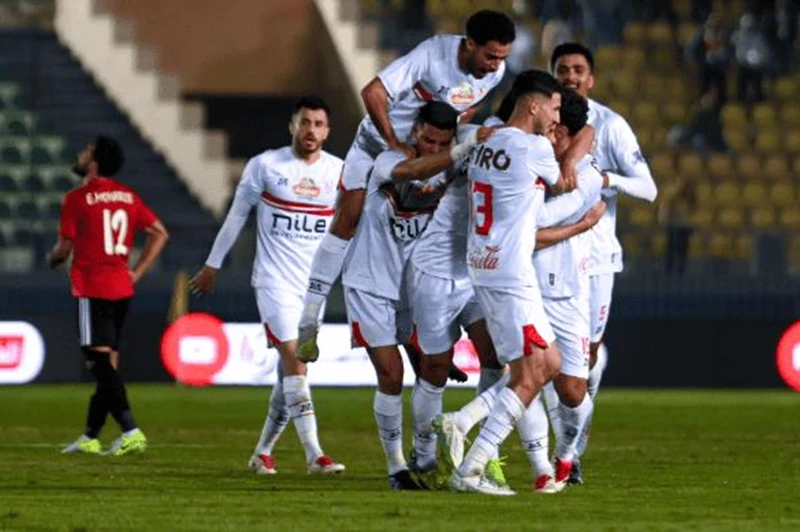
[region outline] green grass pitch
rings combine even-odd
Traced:
[[[516,434],[511,435],[502,452],[508,455],[507,478],[519,494],[511,499],[448,493],[399,493],[388,490],[382,454],[372,418],[372,389],[318,389],[314,391],[323,448],[349,468],[341,477],[308,477],[294,428],[289,427],[275,451],[280,473],[271,477],[255,477],[246,465],[266,411],[268,388],[191,389],[172,385],[132,385],[129,391],[134,410],[152,445],[146,454],[121,458],[59,455],[59,445],[75,438],[80,432],[90,385],[0,387],[0,530],[114,531],[119,530],[552,530],[800,530],[800,395],[785,391],[656,391],[600,390],[590,449],[584,460],[587,484],[556,495],[534,495],[531,491],[532,476]],[[473,392],[460,390],[446,392],[445,408],[457,407]],[[110,419],[102,439],[109,443],[118,433]],[[410,411],[407,402],[405,440],[408,453]]]

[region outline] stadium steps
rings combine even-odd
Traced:
[[[162,266],[166,268],[181,267],[194,267],[205,259],[207,241],[216,229],[217,223],[212,214],[204,209],[161,155],[152,148],[115,104],[82,68],[79,63],[59,41],[53,32],[34,29],[0,29],[0,79],[16,82],[22,89],[19,102],[22,109],[33,111],[38,118],[39,127],[48,133],[62,136],[66,141],[65,155],[69,160],[89,141],[100,132],[115,136],[125,149],[127,162],[120,176],[121,181],[130,184],[162,219],[171,232],[172,240],[163,258]],[[198,246],[198,235],[203,235],[202,245]]]

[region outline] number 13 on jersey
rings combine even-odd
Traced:
[[[492,197],[492,187],[490,184],[472,181],[470,179],[470,195],[471,215],[476,234],[483,236],[487,236],[489,234],[493,220]]]

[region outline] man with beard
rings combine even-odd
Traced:
[[[277,150],[268,150],[250,160],[244,171],[229,212],[217,236],[205,265],[189,283],[194,294],[203,295],[213,290],[218,271],[244,225],[253,206],[257,206],[257,251],[251,281],[269,344],[277,348],[280,358],[278,380],[273,388],[268,411],[261,435],[249,463],[256,474],[274,474],[278,470],[271,451],[291,418],[305,451],[308,472],[316,474],[340,473],[346,466],[335,462],[323,452],[318,441],[317,424],[308,382],[306,364],[297,359],[297,332],[313,257],[333,217],[337,191],[336,187],[342,167],[342,160],[322,150],[330,131],[328,105],[317,96],[306,96],[295,105],[289,127],[293,144]]]
[[[96,390],[90,400],[85,431],[77,440],[61,451],[67,454],[78,453],[101,454],[99,436],[109,412],[121,428],[122,434],[110,447],[108,454],[119,456],[146,450],[147,439],[135,422],[122,379],[117,369],[121,331],[136,283],[150,268],[166,244],[169,235],[164,226],[133,190],[111,179],[123,167],[124,155],[118,143],[111,137],[99,136],[80,153],[73,171],[84,179],[80,186],[67,193],[63,203],[58,242],[48,256],[50,266],[57,269],[73,254],[70,275],[73,296],[77,299],[80,346],[88,368],[97,381]],[[133,268],[129,270],[128,261],[135,229],[146,233],[144,249]]]

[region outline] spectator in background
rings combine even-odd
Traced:
[[[622,0],[578,0],[583,14],[583,29],[586,42],[591,50],[601,46],[618,44],[622,42],[622,30],[626,21],[622,9]]]
[[[668,184],[664,192],[664,197],[659,205],[658,214],[659,222],[665,226],[666,236],[665,263],[666,273],[680,277],[685,273],[689,247],[689,242],[693,229],[691,214],[694,210],[696,205],[694,187],[692,181],[682,176],[674,176],[674,181]]]
[[[689,120],[686,126],[674,126],[668,136],[668,144],[673,147],[686,147],[702,153],[716,152],[727,153],[730,149],[724,138],[720,114],[721,106],[718,101],[716,94],[712,91],[704,95],[691,111]]]
[[[541,56],[544,58],[550,58],[554,49],[561,44],[575,41],[574,31],[570,21],[572,16],[573,6],[570,2],[557,3],[553,17],[548,20],[542,30],[541,43]]]
[[[767,26],[769,31],[765,34],[773,49],[775,61],[773,63],[776,74],[781,75],[789,73],[794,65],[794,55],[798,29],[798,17],[800,17],[800,7],[797,0],[776,0],[774,10],[766,15]]]
[[[506,78],[514,79],[519,73],[532,67],[537,45],[535,36],[529,25],[525,23],[525,18],[528,13],[528,7],[525,0],[514,0],[512,7],[512,18],[515,28],[516,37],[512,45],[511,51],[506,58]]]
[[[768,67],[772,55],[765,36],[757,24],[755,15],[751,13],[745,13],[740,20],[739,27],[734,34],[732,39],[735,51],[735,59],[737,67],[737,99],[746,103],[760,102],[764,99],[762,84],[763,77]]]
[[[700,98],[713,88],[716,90],[717,100],[720,106],[724,105],[727,100],[727,73],[731,59],[729,31],[726,26],[715,13],[710,13],[704,25],[700,30],[687,44],[687,54],[698,66],[700,93]]]

